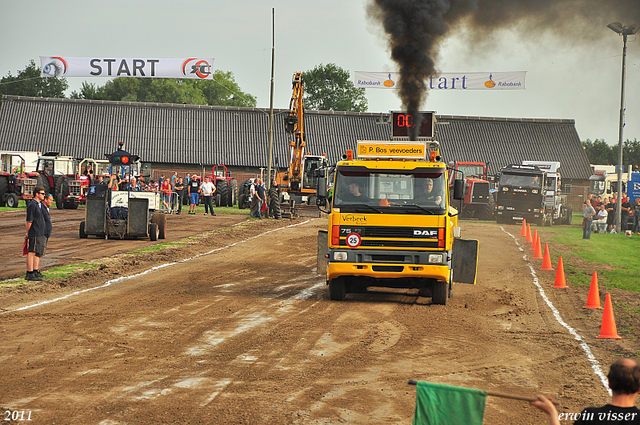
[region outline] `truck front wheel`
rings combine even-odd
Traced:
[[[343,301],[346,296],[346,287],[345,283],[344,278],[339,277],[329,281],[329,291],[330,299],[334,301]]]
[[[435,282],[432,287],[433,291],[432,300],[433,304],[446,305],[449,293],[449,284],[446,282]]]

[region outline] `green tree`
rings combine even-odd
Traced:
[[[634,141],[626,140],[623,144],[623,163],[627,165],[632,165],[637,172],[637,167],[640,166],[640,142],[635,138]],[[618,149],[616,147],[615,151],[617,156]]]
[[[617,164],[617,145],[615,150],[602,139],[597,139],[593,142],[589,139],[582,142],[584,149],[591,164]]]
[[[147,102],[152,103],[171,103],[201,105],[224,106],[255,107],[257,103],[255,97],[243,92],[235,81],[232,73],[216,70],[212,80],[171,79],[131,78],[116,78],[106,83],[101,87],[84,82],[80,92],[73,92],[71,97],[77,99]]]
[[[45,78],[41,77],[41,71],[34,61],[30,60],[29,64],[14,77],[10,72],[7,76],[0,79],[0,94],[37,97],[65,98],[64,91],[68,89],[68,84],[65,78],[49,77]]]
[[[363,112],[367,111],[368,106],[364,88],[356,88],[354,84],[350,79],[349,72],[332,63],[325,65],[321,64],[317,66],[312,70],[303,73],[304,93],[304,100],[305,108],[315,110],[350,111],[359,112]]]
[[[230,72],[224,72],[216,70],[213,76],[213,80],[184,80],[191,84],[202,92],[206,100],[206,105],[248,107],[256,107],[257,101],[255,97],[242,91],[235,81],[233,74]]]

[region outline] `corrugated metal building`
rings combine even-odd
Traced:
[[[116,150],[118,141],[123,141],[128,151],[138,155],[154,169],[171,170],[197,169],[202,165],[224,164],[236,173],[254,172],[268,164],[269,111],[265,109],[166,104],[159,104],[3,96],[0,112],[0,150],[57,151],[64,155],[99,158]],[[504,166],[524,160],[561,161],[565,192],[582,197],[592,171],[575,127],[574,120],[472,117],[437,115],[436,138],[441,144],[441,153],[445,161],[480,161],[488,163],[492,174]],[[326,153],[331,162],[338,160],[347,149],[355,149],[357,140],[389,140],[391,136],[390,114],[319,111],[305,111],[305,135],[309,152],[316,154]],[[288,162],[288,141],[283,122],[289,110],[274,110],[274,164],[284,168]]]

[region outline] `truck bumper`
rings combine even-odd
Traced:
[[[445,265],[403,264],[383,263],[359,263],[337,262],[329,262],[327,269],[327,282],[341,276],[350,276],[367,277],[375,279],[393,279],[414,278],[431,279],[449,283],[450,271],[449,266]]]

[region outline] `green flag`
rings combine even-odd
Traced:
[[[487,393],[483,390],[473,389],[423,382],[417,382],[416,389],[416,404],[413,425],[482,425]]]

